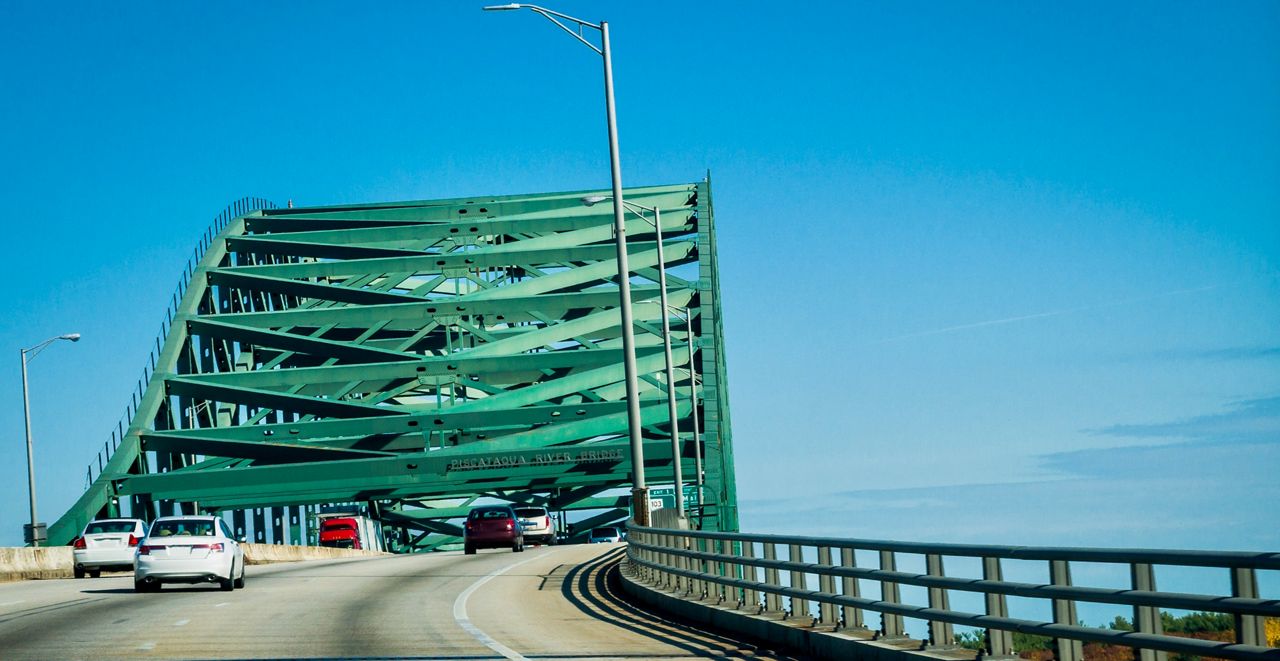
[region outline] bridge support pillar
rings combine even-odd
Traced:
[[[1258,646],[1266,646],[1267,642],[1264,619],[1255,615],[1245,615],[1235,614],[1236,643]],[[1252,599],[1259,599],[1259,593],[1256,572],[1253,568],[1245,567],[1231,568],[1232,593],[1233,597]]]
[[[841,606],[840,628],[865,629],[862,609],[846,606]],[[845,596],[860,598],[860,585],[856,578],[849,577],[842,577],[841,593]],[[856,559],[854,549],[850,548],[841,548],[841,566],[851,568],[856,567]]]
[[[823,625],[835,627],[839,627],[839,620],[837,616],[837,605],[823,601],[819,605],[819,620]],[[836,591],[836,578],[828,573],[819,574],[819,591],[828,595],[834,595]],[[833,566],[833,555],[832,548],[824,546],[818,548],[818,563],[825,566]]]
[[[1056,661],[1083,661],[1083,643],[1078,640],[1059,638],[1055,640],[1056,652]],[[1074,626],[1078,624],[1075,601],[1071,600],[1052,599],[1054,623]],[[1065,560],[1050,560],[1050,580],[1052,585],[1059,586],[1072,586],[1069,563]]]
[[[902,615],[887,613],[881,613],[881,627],[875,638],[879,640],[892,640],[905,638],[905,629]],[[897,583],[886,581],[881,581],[881,600],[894,605],[901,604],[900,587]],[[879,566],[882,571],[892,572],[896,570],[896,557],[894,552],[882,550],[879,554]]]
[[[1141,633],[1149,633],[1159,635],[1163,633],[1163,627],[1158,608],[1146,606],[1135,606],[1133,618],[1135,630]],[[1156,591],[1155,576],[1153,566],[1147,563],[1135,563],[1130,566],[1131,572],[1131,584],[1134,590],[1147,591]],[[1139,661],[1167,661],[1168,652],[1146,649],[1139,649]]]
[[[954,632],[952,623],[937,621],[930,621],[928,626],[929,636],[928,647],[949,647],[954,646]],[[942,588],[930,587],[927,591],[929,607],[935,609],[950,610],[948,590]],[[944,577],[945,575],[942,556],[937,554],[926,554],[926,571],[929,576],[938,577]]]
[[[770,612],[777,613],[782,611],[781,596],[773,592],[768,592],[765,598],[765,611]],[[780,571],[775,567],[766,567],[765,572],[766,579],[765,580],[766,584],[774,586],[780,585]],[[776,544],[767,541],[764,545],[764,557],[766,560],[773,561],[777,560],[777,553]]]
[[[986,649],[983,658],[1010,658],[1015,657],[1012,640],[1012,632],[1006,630],[992,629],[986,629]],[[1006,595],[987,592],[984,596],[986,614],[994,617],[1008,618],[1007,599]],[[1002,582],[1003,578],[1000,559],[993,557],[983,557],[983,580]]]
[[[752,589],[745,589],[743,595],[742,606],[758,612],[762,607],[760,600],[760,591]],[[752,582],[759,582],[759,578],[758,567],[748,564],[743,564],[743,576],[744,580]],[[746,541],[742,541],[742,557],[745,559],[755,559],[754,542]]]
[[[808,600],[792,597],[791,602],[790,617],[812,618]],[[793,589],[808,590],[807,573],[791,570],[790,575],[790,585]],[[803,562],[803,554],[801,545],[791,544],[789,548],[789,561],[793,563]]]

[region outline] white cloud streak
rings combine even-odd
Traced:
[[[901,335],[879,340],[871,343],[875,345],[987,327],[1059,316],[1143,302],[1178,295],[1208,291],[1217,289],[1220,285],[1208,285],[1206,286],[1176,290],[1104,303],[1036,313],[953,326]]]

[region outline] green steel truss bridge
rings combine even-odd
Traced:
[[[185,270],[144,375],[122,421],[87,474],[88,490],[49,528],[49,544],[68,544],[91,518],[129,514],[145,518],[180,512],[228,512],[235,527],[257,541],[304,542],[308,516],[326,505],[357,507],[380,520],[397,551],[427,550],[458,541],[457,519],[481,498],[546,506],[555,513],[582,510],[576,531],[626,518],[631,480],[611,204],[584,205],[581,198],[606,191],[575,192],[285,209],[257,199],[242,200],[213,222]],[[645,217],[628,213],[627,226],[647,482],[653,487],[674,482],[666,388],[675,386],[683,476],[692,483],[698,462],[703,466],[702,502],[689,508],[707,530],[738,529],[710,183],[706,182],[628,189],[627,201],[661,210],[663,246]],[[667,384],[662,337],[663,312],[670,316],[675,383]],[[669,310],[658,305],[658,249],[666,261]]]

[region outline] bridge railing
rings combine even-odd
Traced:
[[[1265,617],[1280,617],[1280,600],[1258,598],[1258,570],[1280,570],[1280,553],[1209,552],[1172,550],[1033,547],[938,544],[715,532],[631,527],[628,555],[633,575],[655,587],[694,600],[712,599],[748,610],[794,618],[814,617],[813,622],[887,641],[908,641],[903,618],[919,618],[927,623],[928,636],[921,649],[945,649],[955,645],[954,625],[985,630],[985,656],[1013,656],[1013,632],[1050,637],[1057,661],[1081,661],[1085,641],[1136,648],[1139,661],[1163,661],[1168,653],[1257,661],[1280,659],[1280,649],[1266,648]],[[1235,642],[1223,642],[1168,635],[1162,630],[1161,608],[1227,613],[1235,619]],[[1158,591],[1154,583],[1157,565],[1228,569],[1223,594],[1190,594]],[[1130,590],[1076,586],[1071,579],[1071,563],[1102,563],[1128,566]],[[1085,626],[1075,616],[1078,602],[1132,606],[1133,632]],[[1003,580],[1003,562],[1016,560],[1048,563],[1049,584],[1035,584]],[[1030,598],[1050,606],[1051,622],[1014,618],[1009,616],[1008,597]],[[943,560],[954,556],[981,560],[982,579],[946,575]],[[950,608],[950,592],[981,593],[985,609],[980,614]],[[924,556],[925,574],[897,570],[902,555]],[[902,598],[901,586],[923,587],[928,603],[909,603]],[[873,633],[864,623],[864,610],[880,613],[880,628]],[[856,566],[858,552],[879,556],[876,568]],[[879,584],[878,596],[862,596],[861,580]]]
[[[176,317],[178,308],[204,255],[219,233],[235,218],[257,210],[278,208],[275,204],[262,198],[244,197],[227,206],[206,228],[189,259],[169,300],[158,332],[150,349],[149,356],[123,413],[110,433],[110,438],[97,453],[96,462],[92,461],[86,466],[86,488],[90,487],[101,474],[124,438],[126,431],[130,425],[156,366],[161,350]]]

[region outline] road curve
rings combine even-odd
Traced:
[[[97,579],[64,579],[0,584],[0,656],[6,659],[263,658],[361,658],[376,657],[476,659],[691,658],[786,658],[665,620],[619,599],[614,581],[622,544],[530,548],[525,554],[486,550],[472,556],[446,553],[249,566],[246,589],[223,593],[214,586],[167,586],[159,593],[133,593],[131,576],[123,574]]]

